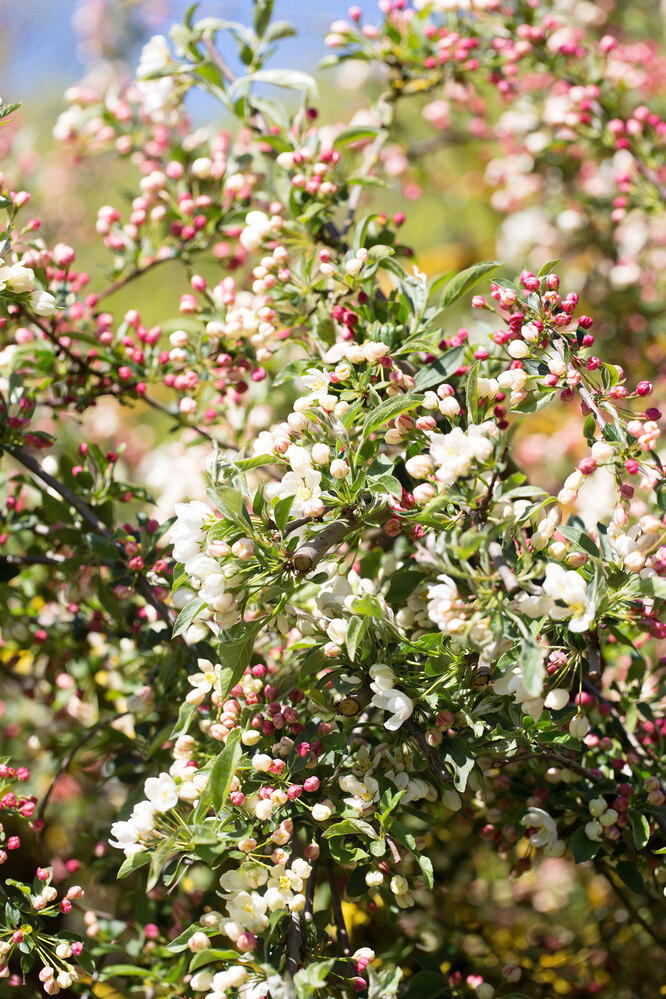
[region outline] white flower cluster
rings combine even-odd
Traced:
[[[523,713],[528,714],[537,722],[541,716],[544,707],[551,710],[561,710],[569,703],[569,692],[562,688],[554,688],[544,697],[541,692],[535,695],[527,691],[523,674],[519,664],[492,684],[494,692],[502,696],[513,696],[515,703],[520,705]]]
[[[292,469],[286,473],[280,482],[270,483],[265,487],[265,495],[269,501],[274,499],[278,500],[288,496],[294,497],[289,514],[295,518],[305,516],[312,517],[321,515],[324,511],[324,504],[321,498],[321,472],[314,468],[311,454],[307,449],[291,443],[286,452],[285,456]]]
[[[259,301],[253,295],[240,293],[233,308],[228,309],[223,320],[211,320],[205,328],[208,335],[215,338],[224,337],[234,341],[247,340],[256,350],[258,360],[266,360],[270,355],[269,347],[278,337],[278,330],[270,320],[275,317],[273,310],[265,304],[263,299]],[[216,297],[214,288],[212,297]]]
[[[210,774],[198,771],[196,765],[190,760],[191,740],[186,737],[177,741],[174,753],[175,759],[168,773],[163,772],[146,780],[144,786],[145,799],[135,804],[129,819],[115,822],[111,827],[110,845],[123,851],[127,859],[150,848],[155,837],[161,838],[160,815],[176,807],[180,801],[195,805],[208,782]],[[188,752],[183,753],[183,742]]]
[[[224,873],[220,878],[221,893],[226,905],[227,916],[219,916],[219,930],[237,944],[243,934],[260,934],[270,925],[268,913],[280,910],[299,912],[305,907],[306,899],[304,892],[306,884],[313,868],[303,859],[295,858],[288,867],[285,851],[278,848],[273,854],[274,865],[269,868],[262,864],[251,862],[244,863],[239,868]],[[266,888],[262,895],[259,888]]]
[[[118,849],[122,849],[126,857],[130,858],[146,849],[146,840],[155,829],[156,813],[165,812],[176,806],[179,800],[178,790],[174,779],[168,773],[161,773],[158,777],[148,778],[144,785],[145,800],[136,804],[129,819],[112,823],[109,844]]]
[[[645,515],[635,524],[625,531],[616,520],[625,520],[624,511],[620,508],[609,527],[607,533],[609,544],[619,558],[623,567],[629,572],[640,573],[644,577],[655,575],[652,556],[656,554],[659,561],[663,563],[666,552],[662,545],[664,538],[664,524],[654,515]]]
[[[569,618],[569,630],[573,632],[583,632],[589,629],[595,617],[596,606],[592,598],[588,594],[588,585],[583,577],[574,570],[567,570],[558,563],[549,562],[546,567],[542,593],[522,597],[517,604],[521,612],[534,619],[547,615],[553,620],[563,620]]]
[[[198,615],[205,621],[213,617],[219,627],[228,628],[238,620],[238,599],[241,595],[242,578],[238,575],[238,565],[233,561],[223,567],[214,556],[233,555],[242,562],[252,557],[253,543],[249,538],[241,538],[231,546],[219,541],[212,541],[204,551],[206,530],[214,521],[213,512],[207,504],[200,501],[175,504],[177,520],[171,531],[174,559],[183,563],[192,588],[208,607]]]
[[[0,293],[6,289],[16,294],[30,293],[30,308],[37,316],[48,317],[54,315],[56,303],[54,296],[48,292],[35,288],[35,276],[33,270],[18,262],[7,265],[0,257]]]
[[[455,581],[449,576],[443,574],[438,577],[439,583],[427,587],[427,612],[430,619],[443,633],[449,635],[458,645],[464,637],[475,646],[485,646],[492,638],[489,618],[474,616],[474,605],[460,598]]]
[[[156,121],[169,120],[178,109],[178,90],[175,77],[168,72],[175,66],[166,37],[162,35],[155,35],[143,46],[136,74],[135,87],[140,96],[144,111]]]
[[[456,426],[447,434],[431,433],[430,438],[430,454],[435,468],[434,477],[441,486],[451,486],[460,478],[470,473],[473,462],[485,462],[494,454],[494,447],[488,435],[497,431],[493,424],[485,423],[480,425],[472,424],[465,431]]]

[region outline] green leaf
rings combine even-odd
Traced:
[[[150,863],[151,859],[151,852],[147,851],[139,853],[125,859],[118,871],[117,878],[121,879],[138,869]]]
[[[285,20],[281,20],[275,22],[269,26],[268,30],[265,34],[265,42],[271,43],[284,38],[295,36],[297,32],[291,23]]]
[[[366,125],[358,125],[354,126],[350,126],[340,131],[334,140],[333,144],[334,148],[338,149],[353,143],[376,138],[381,130],[377,127]]]
[[[545,276],[551,273],[557,266],[561,262],[561,258],[555,258],[544,263],[537,273],[536,277],[540,278]]]
[[[401,569],[392,574],[386,596],[386,600],[390,602],[403,603],[423,581],[425,575],[420,570],[409,567]]]
[[[402,994],[401,999],[433,999],[444,994],[448,990],[447,981],[440,973],[428,971],[419,971],[409,979],[409,984],[407,990]]]
[[[451,279],[445,287],[440,300],[440,305],[442,309],[451,305],[476,284],[482,277],[501,266],[502,261],[486,261],[475,264],[464,270]]]
[[[530,697],[537,697],[541,694],[543,681],[545,674],[544,660],[545,649],[533,642],[526,640],[523,644],[520,659],[521,671],[522,671],[525,690]]]
[[[635,893],[640,894],[644,891],[645,887],[643,878],[636,866],[632,862],[621,860],[617,863],[615,870],[618,876],[624,883],[628,887]]]
[[[235,686],[243,675],[250,661],[256,638],[265,623],[265,618],[251,626],[238,637],[222,639],[220,646],[220,662],[223,668],[231,670],[231,681],[229,685],[229,689]]]
[[[654,577],[641,580],[638,586],[638,591],[640,594],[666,600],[666,578],[662,577]]]
[[[478,416],[478,379],[480,362],[476,362],[470,369],[467,374],[465,388],[465,392],[467,415],[468,422],[475,423]]]
[[[596,558],[600,558],[601,556],[598,548],[584,531],[574,526],[568,525],[558,526],[558,531],[567,539],[575,542],[586,552]]]
[[[274,69],[265,69],[239,78],[234,82],[229,91],[230,95],[239,96],[248,90],[252,83],[259,82],[289,89],[305,90],[310,98],[316,97],[318,91],[316,82],[309,74],[296,70]]]
[[[151,858],[148,878],[146,884],[146,890],[149,891],[156,886],[173,847],[173,843],[172,839],[165,839],[160,844],[152,855]]]
[[[174,638],[182,634],[190,625],[197,615],[206,605],[205,601],[200,598],[195,598],[185,605],[179,613],[174,625],[172,636]]]
[[[196,705],[190,704],[184,701],[180,707],[177,722],[170,734],[170,738],[174,739],[181,735],[186,734],[197,710]]]
[[[212,948],[200,952],[195,954],[192,959],[189,966],[189,972],[192,973],[199,968],[211,963],[221,961],[235,963],[238,959],[238,952],[231,950],[223,950]]]
[[[475,762],[475,757],[470,751],[465,741],[459,738],[446,739],[442,746],[443,758],[453,772],[453,782],[456,789],[462,793],[466,788],[468,779]]]
[[[244,508],[241,494],[236,490],[229,487],[210,487],[207,491],[207,496],[212,503],[218,508],[223,515],[245,529],[246,523],[243,518],[244,514]]]
[[[628,816],[632,831],[635,846],[637,850],[642,850],[648,842],[650,837],[650,829],[648,819],[644,814],[636,812],[629,812]]]
[[[273,0],[254,0],[254,25],[257,36],[262,38],[270,22],[273,9]]]
[[[384,401],[365,418],[362,428],[363,439],[367,439],[372,432],[403,413],[415,408],[422,403],[422,396],[417,397],[406,395],[402,395]]]
[[[321,988],[334,964],[336,959],[332,958],[322,962],[318,962],[310,963],[295,974],[293,981],[296,991],[297,999],[308,999],[316,991]]]
[[[257,455],[248,458],[238,459],[234,461],[234,467],[240,471],[246,471],[267,464],[273,464],[277,461],[274,456],[267,454]]]
[[[576,865],[592,859],[597,855],[601,847],[601,842],[589,839],[585,832],[584,827],[580,827],[574,833],[571,840],[571,844],[574,858]]]
[[[415,387],[418,391],[422,391],[434,385],[438,385],[444,381],[463,363],[465,352],[465,346],[459,346],[448,350],[443,356],[431,364],[422,366],[415,376]]]
[[[105,981],[109,978],[119,976],[140,977],[155,980],[161,979],[162,975],[160,973],[150,970],[145,967],[138,967],[134,965],[126,964],[109,965],[101,970],[99,977],[101,981]]]
[[[243,749],[239,742],[240,734],[240,728],[234,728],[229,735],[223,751],[217,758],[213,766],[209,780],[211,791],[211,800],[216,813],[220,812],[227,799],[234,775],[243,754]]]
[[[347,650],[350,660],[353,662],[360,642],[367,628],[369,623],[368,619],[356,616],[352,616],[350,620],[348,629],[345,640]]]
[[[171,940],[167,946],[167,950],[173,953],[177,953],[186,949],[187,949],[189,941],[194,933],[202,931],[202,926],[198,923],[188,925],[187,929],[185,930],[172,940]]]
[[[284,532],[289,518],[289,514],[295,498],[292,494],[280,498],[275,504],[273,511],[273,519],[279,531]]]
[[[328,827],[323,834],[324,838],[329,839],[337,836],[352,835],[359,835],[375,841],[379,838],[377,833],[371,824],[359,819],[346,818]]]
[[[417,855],[416,858],[423,874],[426,886],[429,890],[433,889],[434,885],[433,866],[431,861],[427,855]]]

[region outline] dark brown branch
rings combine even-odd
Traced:
[[[190,424],[177,413],[172,412],[168,407],[153,398],[146,395],[142,395],[137,397],[139,401],[143,401],[149,406],[167,416],[178,423],[183,429],[190,429],[198,434],[198,435],[212,443],[216,443],[221,448],[235,451],[239,451],[236,446],[224,441],[219,440],[199,426],[194,424]]]
[[[288,977],[293,979],[298,969],[300,958],[300,946],[301,938],[300,917],[298,912],[292,912],[290,915],[290,923],[287,935],[287,955],[286,970]]]
[[[118,551],[119,556],[124,559],[125,555],[122,546],[114,540],[110,531],[89,506],[68,487],[46,472],[38,461],[34,458],[22,447],[13,447],[9,453],[35,476],[60,495],[72,507],[77,511],[85,523],[97,534],[112,542]],[[175,618],[170,608],[155,596],[152,586],[143,574],[137,573],[135,586],[138,592],[168,626],[172,628]]]
[[[577,762],[564,755],[548,749],[543,751],[543,756],[552,761],[559,764],[564,767],[593,782],[598,782],[604,779],[593,773]]]
[[[9,554],[0,556],[0,565],[13,566],[20,567],[34,565],[60,565],[66,560],[62,556],[57,558],[43,554],[32,554],[18,555]]]
[[[299,573],[306,574],[313,570],[321,559],[332,549],[339,545],[352,529],[353,521],[345,519],[338,519],[327,526],[311,540],[306,542],[297,548],[293,556],[293,566]]]
[[[513,595],[520,587],[512,571],[505,561],[501,545],[495,541],[491,541],[488,546],[488,551],[500,577],[503,586],[508,595]]]
[[[348,932],[346,926],[342,909],[341,900],[336,880],[336,872],[332,860],[327,860],[327,866],[331,895],[331,902],[335,921],[337,928],[339,942],[341,945],[343,955],[346,957],[350,956],[351,950]]]
[[[541,752],[521,752],[512,757],[507,757],[502,759],[492,760],[492,767],[501,768],[530,760],[535,760],[539,761],[543,759],[549,760],[569,769],[592,782],[598,782],[604,779],[588,770],[574,760],[560,753],[541,747]]]
[[[588,648],[588,676],[591,682],[599,682],[601,678],[603,669],[603,663],[599,639],[596,630],[592,630],[589,635]]]

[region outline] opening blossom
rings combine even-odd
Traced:
[[[414,706],[412,700],[402,691],[394,688],[394,673],[386,664],[375,664],[369,671],[372,680],[370,686],[374,693],[371,704],[376,707],[386,711],[391,715],[385,722],[385,728],[390,731],[396,731],[411,716]]]

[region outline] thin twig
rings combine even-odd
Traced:
[[[175,255],[170,253],[169,256],[156,257],[140,268],[137,268],[125,276],[117,279],[100,292],[96,294],[96,302],[98,303],[123,288],[128,284],[159,265],[176,259]]]
[[[57,782],[60,777],[69,767],[74,757],[83,746],[98,732],[102,729],[110,725],[115,721],[129,714],[129,710],[116,715],[109,719],[105,719],[99,722],[89,729],[83,737],[70,751],[61,762],[45,794],[41,800],[37,815],[39,819],[43,819],[47,807],[53,791]]]
[[[512,595],[520,588],[519,584],[510,568],[505,561],[501,545],[495,541],[491,541],[488,546],[488,552],[496,568],[501,580],[503,586],[508,595]]]
[[[238,79],[237,75],[229,65],[215,46],[211,39],[203,39],[203,45],[207,52],[211,61],[218,69],[225,80],[231,84],[235,83]]]
[[[603,668],[603,663],[599,639],[596,629],[589,631],[588,650],[589,655],[588,662],[588,676],[591,681],[598,683],[601,679]]]

